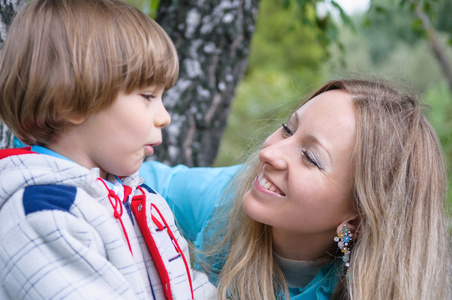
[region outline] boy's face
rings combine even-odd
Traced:
[[[129,176],[138,170],[146,156],[152,155],[154,151],[153,147],[159,145],[162,140],[161,129],[169,124],[171,119],[162,102],[162,96],[165,86],[157,85],[134,91],[130,94],[120,93],[112,105],[92,115],[79,124],[72,127],[68,133],[77,143],[71,143],[74,149],[66,149],[72,153],[66,156],[79,164],[88,168],[99,167],[101,177],[105,178],[107,174],[122,176]]]

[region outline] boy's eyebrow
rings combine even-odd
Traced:
[[[140,91],[155,91],[157,89],[162,89],[164,92],[165,88],[165,85],[163,84],[151,84],[151,85],[139,88],[137,89]]]

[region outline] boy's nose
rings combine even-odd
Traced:
[[[161,108],[157,113],[156,112],[154,119],[156,128],[157,127],[162,128],[169,125],[171,122],[171,118],[168,112],[162,103]]]

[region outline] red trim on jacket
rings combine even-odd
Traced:
[[[98,180],[100,180],[107,190],[108,192],[108,196],[107,194],[110,203],[114,211],[114,217],[119,221],[126,239],[129,249],[133,257],[133,253],[128,235],[123,222],[122,220],[123,210],[123,205],[120,199],[113,190],[110,189],[103,179],[99,177]]]
[[[152,235],[147,224],[146,209],[146,196],[143,191],[143,195],[138,195],[133,197],[131,207],[137,221],[138,225],[153,259],[159,274],[162,284],[164,291],[165,296],[167,300],[173,300],[172,296],[169,275],[167,271],[162,258]]]
[[[157,207],[157,206],[152,203],[151,204],[152,208],[154,208],[157,212],[165,225],[167,232],[169,235],[176,250],[181,256],[185,265],[186,270],[190,287],[191,294],[192,298],[190,299],[194,300],[194,294],[192,281],[189,266],[185,256],[178,242],[162,214],[158,208]]]
[[[31,151],[31,146],[28,147],[20,148],[4,149],[0,150],[0,159],[6,158],[6,157],[24,154],[36,154],[36,152]]]

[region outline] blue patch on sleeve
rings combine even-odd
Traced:
[[[45,210],[57,210],[68,211],[75,199],[76,193],[76,187],[71,186],[53,185],[35,185],[33,186],[29,186],[25,188],[23,196],[23,204],[26,216],[27,215],[34,212]]]
[[[143,185],[139,185],[143,188],[146,189],[149,193],[156,194],[157,194],[154,190],[145,184],[141,184]]]

